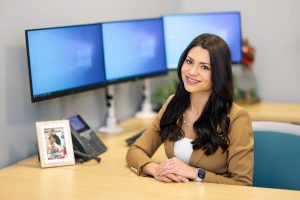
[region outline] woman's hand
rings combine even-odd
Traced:
[[[148,175],[152,175],[156,180],[169,183],[172,182],[187,182],[190,181],[186,178],[179,175],[172,174],[168,174],[164,176],[159,175],[157,172],[159,167],[161,167],[162,164],[154,163],[149,163],[142,167],[142,171],[143,173]]]
[[[181,182],[186,182],[190,181],[186,178],[178,175],[172,174],[168,174],[164,176],[155,175],[154,177],[155,179],[160,181],[169,183],[174,182],[180,183]]]
[[[186,164],[180,160],[175,157],[172,158],[167,160],[163,162],[159,165],[157,166],[156,171],[157,175],[160,176],[165,177],[169,177],[170,174],[186,178],[186,179],[190,179],[195,180],[197,176],[198,169],[190,166]]]

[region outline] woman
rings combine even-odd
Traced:
[[[160,181],[167,182],[176,182],[199,181],[230,184],[245,185],[252,185],[253,167],[253,132],[249,115],[245,110],[233,103],[233,84],[230,57],[230,51],[225,41],[216,35],[208,34],[202,34],[194,39],[188,46],[183,53],[179,61],[178,70],[178,75],[180,82],[174,96],[169,97],[165,104],[161,109],[152,124],[134,144],[129,148],[126,158],[129,167],[139,175],[149,175]],[[161,163],[156,163],[150,158],[163,142],[166,154],[169,159]]]
[[[62,151],[62,147],[56,143],[56,140],[54,136],[50,134],[48,138],[49,143],[47,148],[48,160],[50,160],[64,158],[64,152]]]

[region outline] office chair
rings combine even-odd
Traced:
[[[300,190],[300,125],[277,122],[255,121],[252,124],[254,132],[254,167],[253,186],[259,187],[276,188],[281,189]]]

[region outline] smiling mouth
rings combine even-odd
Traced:
[[[190,78],[192,77],[186,76],[186,82],[189,84],[193,84],[191,85],[196,84],[200,82],[201,82],[201,81]]]

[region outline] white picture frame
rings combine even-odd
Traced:
[[[56,121],[48,121],[36,122],[36,129],[38,144],[41,168],[60,166],[69,165],[74,165],[75,161],[71,134],[70,125],[68,120],[58,120]]]

